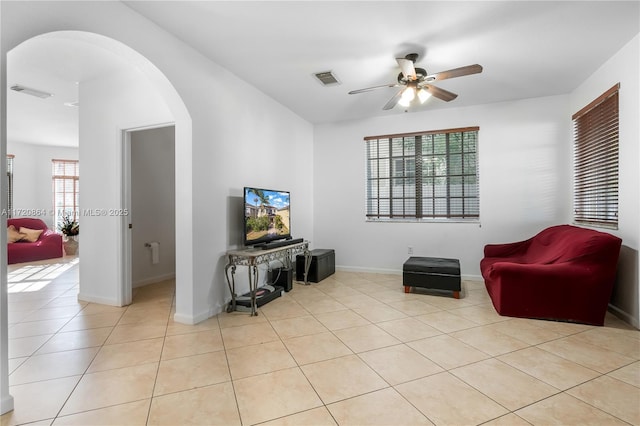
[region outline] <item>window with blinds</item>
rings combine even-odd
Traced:
[[[53,194],[55,218],[54,221],[55,229],[59,229],[59,226],[65,216],[69,216],[72,220],[78,220],[79,214],[78,200],[79,194],[79,162],[76,160],[60,160],[54,159],[52,162]]]
[[[13,217],[13,165],[14,155],[7,155],[7,179],[8,183],[7,202],[7,218]]]
[[[574,131],[574,222],[578,224],[616,229],[618,225],[618,172],[619,148],[618,99],[619,83],[572,116]]]
[[[477,220],[479,215],[478,142],[478,127],[465,128],[392,135],[366,137],[366,218],[372,220],[417,220],[421,219],[434,220]]]

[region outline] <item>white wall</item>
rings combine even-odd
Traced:
[[[132,279],[133,288],[175,277],[175,231],[175,128],[171,126],[131,132],[131,217],[133,226],[131,239]],[[158,264],[152,263],[152,250],[144,245],[152,242],[159,242]]]
[[[581,109],[617,83],[620,83],[619,98],[619,217],[618,230],[614,231],[605,230],[623,239],[618,269],[618,277],[611,303],[620,315],[635,326],[640,328],[640,305],[638,252],[640,243],[640,172],[638,166],[640,162],[640,120],[640,35],[638,35],[604,64],[572,93],[570,99],[570,109],[572,114]]]
[[[50,214],[53,208],[52,173],[52,159],[78,160],[78,149],[74,148],[38,145],[29,144],[13,141],[8,141],[7,152],[14,155],[13,205],[16,212],[22,216],[38,217],[44,221],[50,229],[54,229],[54,217]],[[43,215],[28,214],[31,212],[44,212]]]
[[[461,265],[461,273],[468,277],[480,278],[479,264],[485,244],[514,241],[528,238],[548,226],[567,222],[569,216],[571,144],[566,95],[471,107],[444,109],[316,126],[314,151],[315,247],[336,249],[336,265],[342,269],[400,271],[408,256],[408,246],[414,247],[414,255],[459,258]],[[367,136],[464,127],[479,125],[480,223],[400,223],[366,222],[365,217],[365,155],[363,138]]]
[[[211,95],[203,98],[200,110],[205,112],[197,123],[194,117],[193,177],[194,207],[194,263],[198,265],[194,279],[197,284],[195,296],[207,310],[200,313],[202,319],[221,311],[230,295],[224,277],[225,253],[228,249],[242,245],[243,217],[242,193],[244,185],[291,191],[291,228],[294,236],[313,240],[313,129],[312,125],[252,87],[225,72],[207,82]],[[239,293],[248,290],[244,268],[239,268],[237,276],[240,280]]]
[[[154,88],[141,73],[132,68],[131,72],[125,72],[104,78],[81,83],[79,92],[80,110],[79,148],[82,179],[80,199],[80,208],[84,211],[109,211],[123,209],[122,188],[122,161],[123,153],[122,130],[172,121],[173,117],[163,101]],[[113,266],[120,264],[122,246],[121,223],[123,216],[106,214],[108,215],[83,215],[80,219],[82,226],[82,261],[80,265],[80,281],[79,298],[83,300],[114,305],[118,303],[121,279],[118,268]]]
[[[119,2],[12,2],[2,4],[2,55],[26,39],[49,31],[68,30],[90,31],[123,43],[122,47],[113,49],[126,55],[163,89],[162,96],[174,105],[183,105],[187,110],[172,107],[173,114],[183,114],[176,121],[176,199],[181,208],[176,213],[176,223],[183,228],[186,238],[177,241],[177,293],[175,318],[183,322],[199,322],[222,310],[230,295],[224,278],[225,252],[240,241],[237,229],[238,203],[244,185],[289,189],[296,204],[291,208],[294,234],[313,240],[313,126],[259,91]],[[79,199],[83,208],[110,207],[119,201],[118,160],[114,146],[118,138],[118,112],[103,110],[109,119],[85,124],[83,128],[95,131],[82,133],[83,108],[81,112],[80,160],[83,165],[83,194],[88,194],[85,188],[95,186],[89,197]],[[81,296],[112,304],[120,281],[118,274],[121,246],[117,243],[118,231],[116,219],[83,218],[81,281],[92,287],[81,290]],[[128,55],[130,48],[141,54],[156,67],[150,67],[144,60]],[[88,177],[85,171],[94,166],[104,175]],[[94,241],[91,251],[96,259],[88,260],[87,239]],[[178,177],[178,166],[188,169]],[[100,108],[97,104],[91,116],[95,117]],[[84,101],[81,84],[81,106]],[[189,142],[180,146],[180,139]],[[168,90],[166,82],[176,91]],[[123,116],[121,120],[136,121]],[[112,95],[103,90],[102,96]]]

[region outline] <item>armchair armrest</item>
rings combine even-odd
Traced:
[[[484,250],[484,257],[508,257],[525,252],[527,248],[530,244],[532,240],[532,238],[526,240],[517,242],[500,244],[489,244],[485,245]]]

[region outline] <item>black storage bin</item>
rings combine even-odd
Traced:
[[[335,251],[332,249],[313,249],[311,253],[312,258],[308,273],[308,282],[312,282],[317,283],[335,273]],[[296,281],[304,281],[304,275],[305,259],[304,255],[297,255],[296,260]]]
[[[278,268],[270,271],[269,277],[269,281],[272,285],[277,286],[283,287],[284,291],[288,292],[292,290],[293,274],[292,268]]]

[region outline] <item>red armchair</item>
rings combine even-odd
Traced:
[[[35,218],[11,218],[7,220],[7,226],[13,225],[17,231],[22,227],[33,229],[42,229],[43,231],[36,242],[32,242],[20,241],[8,244],[7,250],[8,258],[8,264],[12,264],[54,258],[58,258],[63,256],[62,235],[58,234],[52,230],[50,230],[42,220]]]
[[[622,241],[618,237],[605,233],[569,225],[561,225],[547,228],[528,240],[505,244],[492,244],[485,246],[484,253],[480,266],[485,285],[495,308],[500,315],[529,318],[549,319],[602,325],[614,285],[619,254]]]

